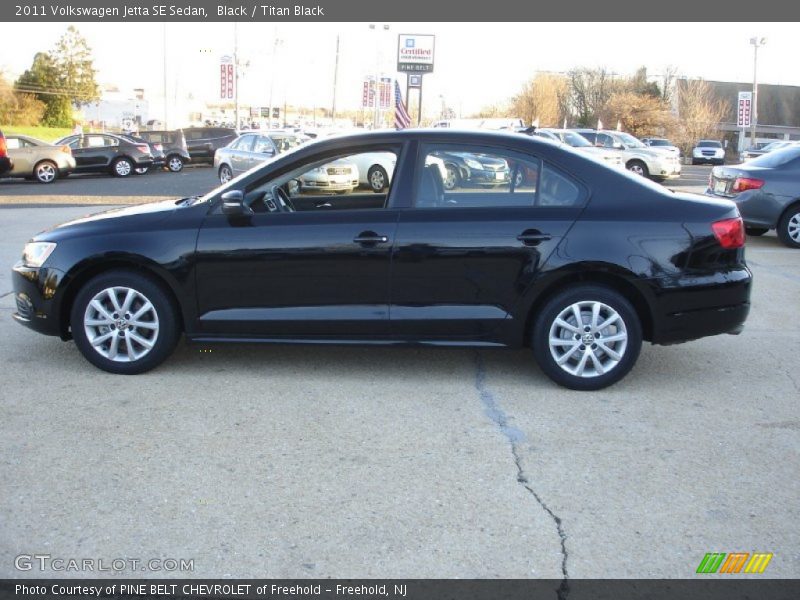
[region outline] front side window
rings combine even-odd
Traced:
[[[272,143],[269,138],[262,136],[257,136],[253,150],[253,152],[257,153],[266,154],[271,154],[275,152],[274,147]]]
[[[573,207],[582,205],[585,198],[582,187],[569,176],[543,162],[539,158],[510,151],[494,149],[431,145],[424,154],[424,160],[419,167],[421,171],[417,185],[416,208],[444,208],[557,207]]]
[[[231,149],[239,151],[251,151],[255,135],[247,135],[239,138],[231,145]]]

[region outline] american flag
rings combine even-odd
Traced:
[[[411,118],[407,111],[406,107],[403,101],[399,85],[396,79],[395,82],[395,92],[394,96],[395,102],[395,126],[397,130],[409,127],[411,123]]]

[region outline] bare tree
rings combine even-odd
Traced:
[[[679,118],[676,126],[671,135],[674,141],[685,153],[689,153],[696,140],[707,138],[712,138],[717,135],[719,124],[729,116],[731,110],[731,106],[718,98],[710,84],[703,80],[689,80],[683,79],[678,81],[675,91]]]
[[[524,85],[520,93],[512,99],[510,108],[514,116],[522,118],[526,123],[538,122],[540,126],[560,126],[567,113],[568,79],[556,74],[538,74]]]
[[[671,104],[673,96],[678,70],[677,66],[671,65],[667,65],[662,73],[660,86],[662,99],[667,103]]]
[[[634,92],[628,91],[614,93],[603,108],[603,120],[611,126],[619,122],[623,129],[635,136],[640,137],[648,135],[662,135],[672,126],[674,119],[667,105],[663,100],[648,93],[638,94]]]
[[[621,80],[615,81],[613,75],[604,68],[591,69],[585,68],[576,68],[569,71],[568,75],[569,81],[569,96],[572,113],[576,115],[578,124],[586,126],[593,126],[609,98],[625,82]]]

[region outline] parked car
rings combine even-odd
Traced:
[[[714,140],[699,140],[692,151],[692,165],[702,164],[723,165],[725,157],[725,151],[721,142]]]
[[[1,129],[0,131],[0,177],[3,177],[13,169],[13,163],[7,152],[6,139]]]
[[[790,145],[753,159],[743,164],[712,168],[707,194],[716,197],[731,199],[736,203],[744,221],[749,235],[761,235],[772,229],[776,229],[780,241],[791,248],[800,248],[800,145]]]
[[[134,142],[125,137],[106,133],[98,134],[91,133],[71,135],[54,142],[57,146],[66,145],[70,148],[76,164],[74,173],[95,172],[106,172],[119,177],[127,177],[137,168],[149,168],[153,163],[153,158],[148,144],[143,142]]]
[[[215,151],[228,145],[238,137],[238,135],[235,129],[226,127],[192,127],[183,129],[183,132],[186,140],[188,151],[193,161],[213,163]]]
[[[740,155],[740,160],[744,162],[763,155],[775,150],[798,144],[796,141],[780,140],[782,141],[777,141],[759,145],[750,148],[744,151]]]
[[[444,189],[448,191],[461,187],[473,186],[488,187],[507,185],[510,183],[510,170],[508,164],[505,160],[479,153],[442,151],[434,155],[442,159],[445,165],[447,175],[443,182]]]
[[[70,148],[66,145],[56,146],[28,136],[18,135],[9,135],[6,139],[7,152],[14,164],[13,169],[5,176],[32,178],[41,183],[51,183],[59,177],[66,176],[75,169],[76,163]]]
[[[389,174],[394,171],[396,158],[395,154],[390,152],[376,152],[372,153],[363,153],[347,159],[356,166],[359,174],[359,185],[368,186],[373,192],[383,192],[390,184],[390,178]]]
[[[647,137],[640,139],[644,144],[654,149],[668,153],[677,157],[680,157],[680,149],[673,144],[668,139],[656,137]]]
[[[576,132],[564,129],[538,128],[532,133],[535,135],[563,143],[564,143],[580,151],[588,153],[601,160],[610,166],[624,168],[624,158],[621,151],[611,148],[595,146],[584,137]]]
[[[160,144],[164,155],[164,166],[171,172],[176,173],[181,171],[186,163],[191,162],[191,157],[189,153],[185,136],[182,130],[176,130],[170,131],[162,130],[143,131],[138,136],[151,143]]]
[[[607,130],[576,129],[574,130],[596,146],[614,149],[622,152],[626,169],[638,175],[658,181],[669,179],[680,178],[681,164],[677,157],[669,155],[647,146],[631,135],[623,132]]]
[[[710,335],[740,332],[748,313],[752,277],[744,259],[744,225],[733,202],[673,192],[559,146],[519,134],[409,129],[323,139],[279,156],[199,198],[187,198],[117,209],[64,224],[33,236],[12,272],[17,322],[42,333],[71,339],[91,364],[113,373],[136,374],[152,369],[168,358],[180,336],[205,344],[224,341],[509,346],[530,346],[544,373],[562,385],[576,389],[599,389],[620,380],[635,365],[642,343],[671,344]],[[297,194],[290,185],[308,171],[353,155],[379,150],[397,155],[395,181],[386,194],[354,192],[343,196]],[[523,164],[539,173],[536,189],[508,186],[446,191],[437,165],[427,164],[427,156],[455,152]],[[49,360],[33,353],[31,367]]]
[[[302,144],[306,139],[299,136],[282,132],[244,133],[227,146],[219,149],[215,152],[213,164],[221,183],[225,183],[234,177],[272,158],[280,153],[286,152]]]
[[[335,160],[309,170],[301,175],[298,179],[300,192],[324,192],[347,193],[352,191],[359,185],[359,170],[349,157]]]
[[[159,169],[164,166],[166,160],[162,145],[161,143],[151,142],[146,139],[142,138],[137,135],[129,134],[120,134],[121,137],[134,144],[146,144],[148,147],[153,159],[152,163],[150,167],[136,167],[133,172],[138,175],[144,175],[151,169],[149,168]]]

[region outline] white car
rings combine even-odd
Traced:
[[[714,140],[699,140],[692,151],[692,165],[709,163],[713,165],[724,165],[725,151],[721,142]]]
[[[563,129],[541,128],[537,128],[533,134],[535,136],[563,143],[572,147],[579,151],[585,152],[602,161],[605,165],[621,168],[625,168],[622,152],[616,149],[594,146],[583,136],[573,131]]]
[[[622,152],[626,169],[639,175],[659,181],[680,178],[681,164],[677,156],[668,154],[649,147],[630,134],[618,131],[610,130],[577,129],[575,130],[596,146],[615,149]]]
[[[303,174],[299,179],[299,188],[301,192],[322,192],[351,193],[359,184],[359,168],[352,162],[341,158],[331,162],[315,168]]]
[[[391,180],[391,175],[394,171],[396,163],[396,155],[391,152],[370,152],[347,157],[346,160],[355,164],[358,169],[359,175],[359,184],[367,186],[374,192],[378,193],[388,188]]]
[[[664,152],[680,158],[680,149],[672,144],[667,138],[647,137],[640,140],[648,146],[656,150]]]

